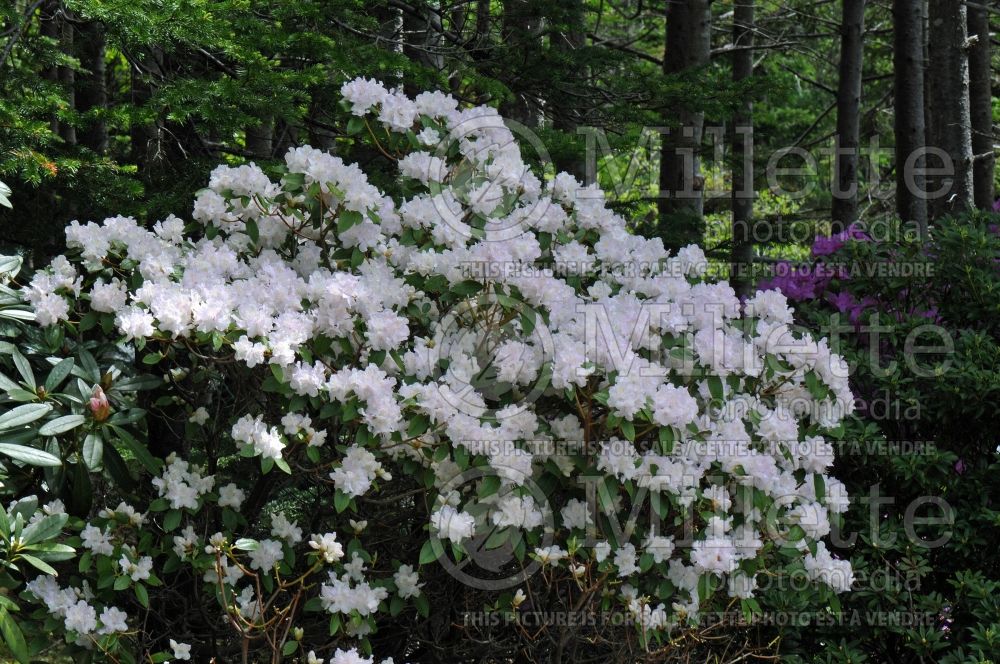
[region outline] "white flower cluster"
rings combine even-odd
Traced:
[[[153,485],[158,489],[160,497],[165,498],[173,509],[187,508],[191,510],[197,510],[199,506],[199,498],[212,490],[215,484],[215,476],[202,476],[200,469],[193,467],[186,461],[179,458],[175,454],[171,454],[165,461],[162,475],[152,480]]]
[[[234,440],[246,446],[252,447],[256,454],[262,457],[275,460],[281,458],[281,452],[284,447],[284,443],[279,432],[276,427],[268,427],[263,422],[261,416],[253,417],[247,415],[240,418],[232,427],[231,434]]]
[[[754,593],[753,562],[771,538],[763,512],[782,501],[778,516],[804,533],[799,552],[829,532],[831,516],[847,509],[843,485],[827,474],[834,457],[826,437],[853,408],[845,362],[826,343],[794,330],[791,310],[780,292],[762,292],[742,303],[727,283],[703,283],[706,256],[695,246],[670,256],[660,240],[631,235],[595,185],[586,187],[564,172],[542,181],[528,168],[512,133],[491,107],[463,108],[447,94],[425,93],[413,98],[360,78],[341,90],[353,112],[381,134],[414,132],[422,146],[396,163],[413,194],[399,199],[383,194],[357,166],[315,148],[294,148],[284,157],[287,174],[277,183],[255,165],[218,167],[194,203],[193,218],[205,227],[204,237],[192,240],[175,217],[148,231],[127,217],[69,227],[66,237],[82,268],[62,257],[36,275],[27,291],[43,325],[66,319],[85,306],[112,316],[122,338],[210,343],[250,369],[264,364],[297,400],[277,428],[250,414],[233,423],[230,435],[250,453],[279,462],[297,444],[324,445],[331,411],[364,436],[339,438],[329,480],[345,497],[359,497],[390,478],[388,463],[405,459],[435,473],[434,487],[445,487],[469,458],[510,490],[475,515],[463,505],[469,494],[442,494],[430,518],[435,534],[456,544],[494,526],[539,534],[550,525],[561,538],[594,524],[577,478],[597,471],[611,496],[604,509],[623,510],[634,486],[647,488],[669,509],[712,513],[690,548],[641,527],[621,546],[598,545],[592,556],[632,589],[621,597],[641,624],[656,627],[699,610],[698,580],[710,574],[741,599]],[[323,604],[330,612],[371,615],[387,592],[352,571],[333,573],[322,589]],[[155,483],[172,508],[194,508],[215,481],[173,458]],[[250,553],[252,568],[267,571],[281,559],[281,541],[300,542],[302,530],[276,517],[270,539]],[[850,586],[849,562],[833,560],[824,547],[804,557],[811,576],[841,592]],[[549,474],[577,494],[560,505],[542,505],[521,486]],[[652,578],[669,577],[679,596],[670,608],[649,604],[641,557],[653,557]],[[535,553],[549,565],[582,566],[556,546]],[[106,267],[127,262],[143,279],[132,289]],[[420,592],[413,576],[401,567],[394,580],[401,596]],[[237,509],[245,496],[236,487],[222,487],[219,502]],[[344,553],[321,537],[314,546],[329,562]],[[89,530],[85,546],[106,550],[105,533]]]
[[[26,589],[45,606],[49,613],[62,619],[66,630],[82,637],[93,635],[97,636],[124,632],[128,631],[126,612],[114,606],[98,607],[93,606],[93,594],[88,587],[78,588],[61,588],[53,576],[41,575],[26,584]]]

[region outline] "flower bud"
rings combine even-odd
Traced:
[[[89,405],[95,421],[101,422],[107,419],[110,414],[110,404],[104,391],[100,385],[95,385],[93,389],[92,396],[89,401]]]

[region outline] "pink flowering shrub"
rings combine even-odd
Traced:
[[[728,284],[702,281],[706,259],[696,246],[668,256],[661,241],[630,235],[595,187],[584,187],[567,174],[537,174],[526,166],[514,136],[491,107],[461,108],[455,99],[433,91],[411,98],[362,78],[343,86],[353,136],[363,132],[398,167],[401,193],[387,194],[371,184],[359,167],[312,147],[290,149],[280,174],[251,165],[217,167],[186,220],[172,216],[147,229],[124,217],[68,226],[67,251],[22,288],[39,332],[54,341],[45,364],[66,369],[48,390],[26,379],[32,364],[13,348],[7,354],[21,375],[5,378],[6,414],[19,402],[37,409],[9,429],[24,447],[45,452],[62,464],[34,477],[52,512],[72,512],[60,538],[79,558],[29,580],[17,600],[32,652],[58,643],[124,660],[260,661],[285,657],[342,662],[449,658],[427,647],[436,641],[435,615],[454,624],[457,606],[508,619],[524,609],[616,612],[625,617],[606,651],[636,657],[695,627],[702,612],[737,604],[747,615],[761,610],[754,593],[761,579],[796,570],[810,581],[809,600],[823,607],[852,585],[851,565],[831,555],[822,541],[848,504],[842,484],[828,473],[834,453],[826,439],[853,407],[844,364],[826,343],[792,329],[792,312],[782,294],[767,290],[742,304]],[[523,648],[554,648],[502,623],[484,622],[462,628],[450,656],[486,639],[511,658]],[[85,485],[94,499],[57,502]],[[587,629],[566,631],[568,642],[589,639]],[[34,473],[29,460],[13,458],[16,472]]]

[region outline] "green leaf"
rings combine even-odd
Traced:
[[[41,543],[30,545],[23,549],[29,551],[38,558],[47,562],[56,562],[69,560],[76,556],[76,551],[73,547],[55,542],[39,542]]]
[[[825,480],[821,474],[814,474],[814,486],[816,495],[818,501],[823,502],[825,499]]]
[[[483,287],[480,283],[471,280],[467,280],[456,284],[451,287],[451,291],[456,294],[463,297],[471,296],[481,291]]]
[[[99,469],[103,455],[103,439],[99,433],[91,433],[86,436],[82,450],[82,458],[87,467],[91,470]]]
[[[104,450],[103,457],[104,468],[119,487],[123,489],[128,490],[135,486],[135,481],[130,472],[128,467],[118,451],[114,446],[109,444]]]
[[[796,524],[797,525],[792,526],[788,533],[787,538],[788,542],[795,542],[804,538],[806,534],[804,530],[800,525]]]
[[[706,380],[712,398],[719,401],[723,400],[724,396],[723,382],[719,376],[712,375],[707,377]]]
[[[438,554],[437,550],[434,545],[433,540],[428,539],[422,546],[419,556],[419,564],[422,565],[428,564],[437,560]]]
[[[46,392],[51,393],[55,391],[58,387],[70,374],[75,365],[75,360],[72,358],[65,358],[56,364],[50,372],[46,380],[44,385]]]
[[[13,618],[5,608],[0,608],[0,631],[11,653],[22,664],[28,664],[29,660],[28,649],[22,631]]]
[[[361,213],[353,210],[343,210],[337,218],[337,232],[342,233],[350,230],[365,220]]]
[[[0,256],[0,274],[14,276],[18,273],[24,260],[19,256]],[[0,183],[0,196],[4,195],[4,191],[6,188],[6,194],[10,195],[10,190]]]
[[[716,578],[712,573],[706,573],[699,578],[698,585],[698,592],[699,598],[702,602],[709,598],[714,591],[715,590]]]
[[[29,554],[19,552],[18,557],[44,573],[52,576],[56,576],[58,575],[57,571],[45,562],[38,558]]]
[[[163,522],[163,527],[164,531],[169,532],[177,528],[180,524],[182,516],[181,510],[176,509],[172,509],[166,513]]]
[[[813,398],[817,400],[823,400],[827,395],[827,388],[820,381],[815,371],[810,371],[805,374],[805,382],[808,390]]]
[[[24,545],[29,545],[44,541],[50,539],[60,533],[69,518],[67,514],[54,514],[45,516],[26,528],[23,532],[21,536]]]
[[[347,124],[346,131],[347,134],[352,136],[360,133],[365,127],[364,118],[355,116],[350,119]]]
[[[478,489],[478,494],[481,500],[497,493],[501,485],[501,480],[499,476],[493,475],[489,475],[482,479]]]
[[[123,380],[114,384],[112,389],[118,390],[122,392],[127,392],[154,389],[162,384],[163,380],[156,376],[145,374]]]
[[[351,497],[342,491],[337,489],[335,493],[335,497],[334,502],[336,511],[340,513],[347,509],[351,501]]]
[[[19,427],[43,417],[49,413],[52,409],[52,405],[45,403],[34,403],[15,407],[0,416],[0,430],[9,429]]]
[[[413,599],[418,612],[422,617],[426,618],[429,616],[430,608],[429,600],[426,595],[422,594]]]
[[[39,434],[43,436],[54,436],[63,433],[79,426],[85,423],[86,419],[83,415],[75,414],[58,417],[45,423],[39,430]]]
[[[47,452],[31,447],[13,444],[0,443],[0,453],[18,461],[29,465],[45,467],[57,467],[62,465],[61,459]]]
[[[256,223],[253,219],[247,218],[243,221],[245,221],[246,233],[254,244],[257,244],[259,241],[259,231],[258,227]]]
[[[240,538],[233,545],[235,549],[246,551],[256,551],[259,547],[259,541],[249,538]]]
[[[134,590],[136,597],[141,605],[145,608],[149,608],[149,599],[148,592],[145,586],[141,583],[136,583]]]
[[[407,438],[415,438],[426,432],[429,426],[429,418],[421,413],[411,418],[407,431]]]
[[[126,430],[113,424],[112,428],[117,435],[120,442],[124,443],[127,448],[134,454],[136,458],[145,469],[152,474],[157,475],[160,471],[161,465],[161,461],[153,456],[148,449]]]
[[[625,436],[629,441],[634,442],[636,434],[635,430],[634,423],[628,420],[624,420],[621,424],[622,431]]]
[[[660,453],[664,455],[670,455],[673,450],[675,438],[674,431],[672,426],[665,427],[659,427],[658,436],[660,448]]]
[[[37,390],[37,386],[34,375],[29,362],[17,349],[12,350],[12,358],[16,368],[24,381],[30,388],[33,392]]]

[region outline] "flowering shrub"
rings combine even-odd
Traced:
[[[998,585],[979,570],[995,568],[998,561],[992,533],[998,499],[995,478],[1000,466],[995,428],[1000,392],[1000,244],[995,215],[977,213],[934,222],[926,239],[910,238],[893,228],[863,232],[858,226],[839,238],[816,238],[812,261],[794,270],[795,280],[810,287],[798,289],[780,274],[763,285],[778,288],[796,302],[796,321],[814,330],[840,329],[840,351],[851,368],[851,386],[857,400],[857,413],[846,419],[834,472],[844,478],[850,495],[871,495],[873,500],[854,502],[844,516],[845,542],[860,534],[849,552],[857,579],[839,617],[781,629],[782,659],[791,662],[835,662],[924,660],[946,663],[993,661],[1000,650],[1000,608],[994,596]],[[791,613],[810,610],[796,596],[780,596],[776,588],[757,597],[763,606],[781,606]],[[875,521],[873,503],[883,501]]]
[[[33,360],[6,348],[19,377],[4,378],[8,405],[34,409],[9,427],[23,447],[44,450],[63,463],[41,476],[16,455],[8,472],[33,475],[47,495],[99,486],[93,508],[79,495],[63,541],[81,552],[75,567],[32,579],[21,594],[30,646],[36,652],[57,632],[69,648],[96,649],[122,661],[304,657],[305,661],[367,662],[390,651],[397,659],[454,657],[427,649],[439,641],[432,613],[454,603],[504,617],[526,609],[620,612],[628,618],[609,651],[666,648],[705,612],[737,602],[746,615],[761,610],[754,598],[759,579],[796,570],[810,580],[809,601],[832,604],[852,583],[851,565],[832,556],[822,541],[848,503],[842,484],[827,473],[834,457],[825,437],[853,407],[844,364],[825,342],[792,329],[792,312],[780,292],[761,292],[742,305],[727,283],[703,283],[704,255],[694,246],[669,257],[660,241],[630,235],[595,187],[583,187],[565,172],[543,180],[525,165],[515,137],[490,107],[461,109],[452,97],[428,91],[413,98],[360,78],[343,86],[349,134],[366,138],[399,168],[399,191],[389,196],[370,183],[360,168],[310,146],[290,149],[281,172],[269,174],[254,165],[217,168],[196,198],[190,224],[172,216],[147,229],[122,217],[67,228],[67,252],[22,289],[48,346]],[[34,361],[60,373],[40,387],[30,372]],[[588,637],[586,630],[568,630],[553,649]],[[380,629],[394,625],[410,636],[378,641]]]

